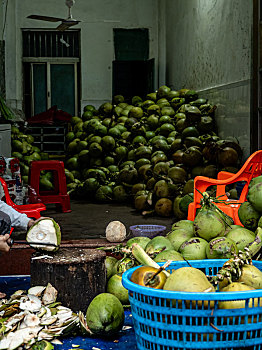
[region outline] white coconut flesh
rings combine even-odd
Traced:
[[[58,237],[57,235],[58,233],[54,224],[53,220],[49,219],[42,219],[32,226],[28,231],[26,239],[28,242],[41,243],[41,245],[33,244],[31,244],[31,246],[37,249],[45,250],[47,251],[51,251],[55,250],[58,245]],[[42,243],[49,243],[54,244],[54,246],[42,245]]]

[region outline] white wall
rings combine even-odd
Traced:
[[[148,28],[150,39],[150,58],[155,58],[157,63],[158,57],[158,21],[157,0],[87,0],[77,0],[72,10],[74,18],[82,20],[80,24],[73,28],[81,28],[81,103],[82,107],[88,103],[94,104],[98,106],[103,102],[111,99],[112,83],[112,62],[114,58],[113,28]],[[10,0],[8,8],[8,16],[5,39],[6,39],[6,74],[7,78],[6,91],[6,96],[13,107],[21,108],[22,102],[22,53],[21,28],[48,28],[52,29],[56,27],[57,23],[32,20],[25,18],[31,14],[37,14],[64,18],[67,17],[67,8],[64,3],[64,0]]]
[[[251,45],[252,23],[252,1],[237,0],[167,0],[166,11],[166,31],[167,83],[177,90],[184,87],[196,89],[218,106],[216,115],[221,137],[237,136],[247,156],[250,151],[249,145],[250,129],[250,94],[251,72]]]

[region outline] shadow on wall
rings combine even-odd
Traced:
[[[208,101],[217,106],[215,116],[218,129],[218,136],[222,139],[229,137],[235,137],[243,150],[243,162],[250,156],[250,81],[246,80],[241,82],[236,83],[202,91],[199,94],[204,96],[210,100]]]

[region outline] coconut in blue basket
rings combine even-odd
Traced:
[[[215,292],[215,288],[208,280],[205,274],[200,270],[196,268],[187,266],[189,267],[184,267],[174,270],[172,273],[167,279],[163,287],[164,290],[185,292],[200,293],[204,293]],[[203,302],[201,301],[192,300],[191,304],[194,309],[197,303],[200,308]],[[204,301],[204,307],[208,308],[212,307],[211,303]],[[187,307],[190,307],[190,301],[186,301]],[[182,304],[180,300],[177,307],[181,307]]]
[[[166,281],[167,277],[165,273],[159,269],[158,269],[154,267],[146,266],[142,266],[140,267],[139,267],[133,272],[131,276],[131,280],[132,282],[145,287],[149,287],[157,289],[162,289]]]
[[[220,290],[222,292],[234,292],[251,291],[256,289],[243,283],[237,282],[233,282],[228,285]],[[246,306],[246,299],[242,299],[244,300],[238,300],[222,301],[222,300],[218,302],[218,307],[221,309],[228,309],[245,308]],[[261,298],[250,298],[248,303],[248,307],[252,308],[253,307],[261,306],[262,303]]]

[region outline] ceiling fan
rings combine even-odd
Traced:
[[[68,16],[66,19],[55,17],[46,16],[38,15],[30,15],[26,17],[28,18],[38,20],[53,22],[57,22],[61,21],[61,23],[56,29],[56,30],[63,31],[67,29],[72,26],[77,25],[77,24],[82,21],[76,20],[72,17],[71,7],[74,5],[75,1],[76,0],[66,0],[65,3],[69,10],[68,11]]]

